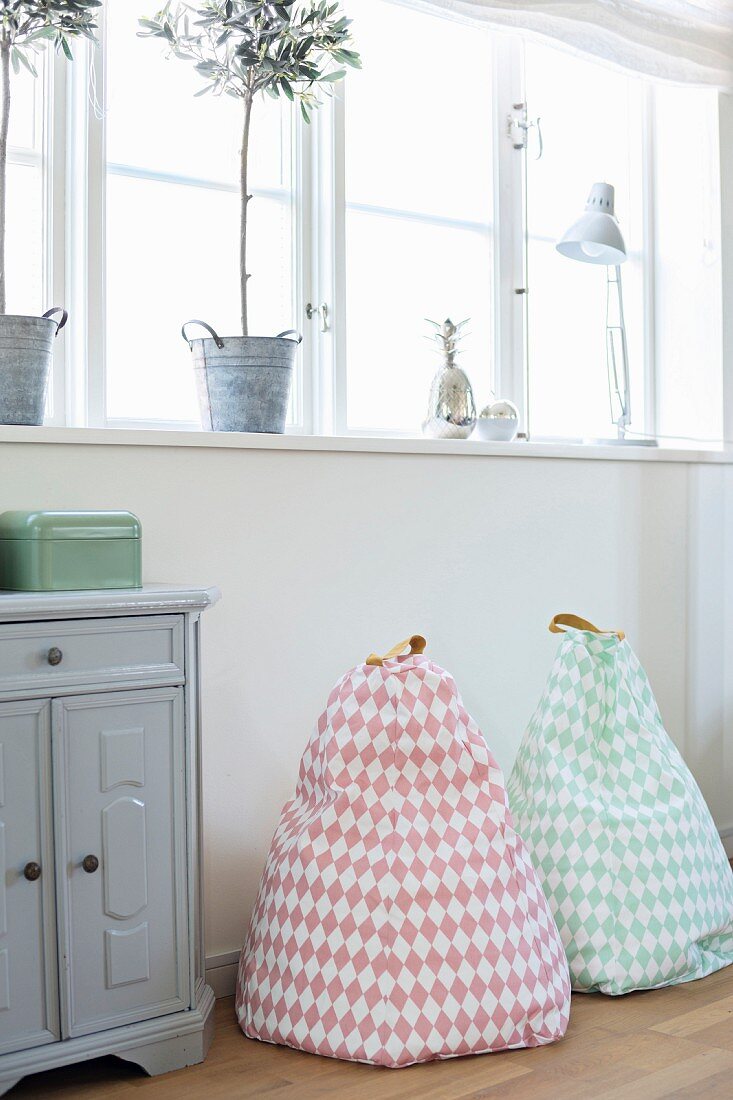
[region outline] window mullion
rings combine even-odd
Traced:
[[[86,267],[86,161],[87,83],[88,45],[84,42],[80,46],[67,82],[66,95],[67,115],[66,138],[66,163],[65,180],[67,197],[65,224],[66,234],[66,301],[72,321],[67,338],[66,403],[66,421],[69,426],[85,426],[88,422],[87,412],[86,371],[87,356],[86,339],[87,324],[86,295],[87,274]]]
[[[720,197],[721,235],[721,255],[722,333],[723,343],[722,352],[723,436],[726,441],[733,440],[733,310],[728,307],[733,298],[733,137],[733,94],[720,92],[718,96],[719,171],[718,192]]]
[[[316,291],[313,278],[314,233],[313,226],[314,183],[313,176],[314,145],[312,132],[294,108],[293,113],[294,182],[293,213],[294,219],[293,262],[294,294],[294,325],[303,336],[300,355],[301,371],[294,406],[294,423],[287,429],[292,432],[311,434],[317,425],[316,392],[314,382],[318,350],[313,345],[312,331],[306,318],[306,304],[313,301]]]
[[[91,80],[91,67],[87,70],[90,76],[87,100],[87,229],[87,363],[87,405],[90,426],[105,425],[107,416],[106,387],[106,152],[104,105],[107,101],[106,60],[106,25],[103,18],[100,22],[100,47],[91,54],[96,79]],[[97,100],[96,89],[100,89],[101,105]]]
[[[96,48],[85,42],[79,43],[75,62],[72,67],[67,98],[69,105],[67,172],[67,297],[74,322],[70,336],[70,368],[67,372],[67,421],[78,426],[104,426],[106,419],[104,265],[105,235],[105,160],[104,121],[95,93],[95,87],[105,89],[104,14],[100,18],[100,46]],[[92,63],[95,70],[95,80],[91,74]]]
[[[49,50],[44,59],[44,106],[43,141],[45,248],[46,258],[44,278],[45,288],[45,308],[56,306],[68,307],[66,276],[66,200],[67,64],[65,59]],[[44,423],[53,426],[64,426],[67,422],[67,365],[69,361],[70,326],[55,341],[51,375],[49,381],[49,414]]]
[[[642,91],[642,141],[641,162],[642,184],[643,279],[644,357],[644,415],[640,430],[654,437],[658,429],[657,370],[657,310],[656,277],[657,253],[655,205],[655,193],[657,184],[655,128],[655,103],[653,86],[649,84]]]
[[[344,221],[344,115],[342,93],[340,87],[334,95],[317,113],[314,132],[312,185],[313,193],[311,234],[312,250],[313,305],[327,308],[327,316],[320,312],[304,323],[311,327],[311,338],[315,353],[313,362],[314,432],[325,435],[344,434],[346,426],[346,353],[345,308],[346,290],[344,282],[345,262]]]
[[[526,277],[525,208],[526,183],[525,172],[526,152],[514,148],[508,132],[508,124],[516,105],[525,102],[521,43],[517,39],[497,34],[494,38],[494,165],[495,175],[494,198],[494,391],[499,396],[510,399],[518,406],[522,427],[527,431],[528,411],[526,369],[526,312],[528,287]]]

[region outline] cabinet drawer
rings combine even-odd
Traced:
[[[40,692],[64,693],[84,687],[125,683],[166,685],[183,683],[184,641],[182,616],[175,615],[0,625],[0,695],[9,696]]]

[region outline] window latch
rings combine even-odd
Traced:
[[[540,116],[530,121],[526,102],[513,104],[511,113],[507,117],[507,134],[512,143],[514,149],[520,151],[527,151],[529,143],[529,134],[532,129],[537,129],[538,149],[535,160],[541,159],[544,150]]]
[[[325,302],[320,306],[315,306],[309,302],[306,306],[306,316],[309,321],[319,316],[322,320],[321,332],[326,333],[330,331],[329,316],[329,307]]]

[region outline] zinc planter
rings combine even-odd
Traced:
[[[67,311],[56,307],[42,316],[0,315],[0,423],[15,425],[42,425],[44,418],[46,393],[52,360],[53,340],[65,325],[68,318]],[[60,313],[62,318],[58,321],[53,317]]]
[[[291,329],[275,337],[234,337],[220,338],[209,325],[201,321],[190,321],[183,326],[182,335],[191,348],[203,429],[214,431],[282,434],[285,429],[297,349],[303,337]],[[210,333],[209,337],[189,340],[185,329],[195,323]]]

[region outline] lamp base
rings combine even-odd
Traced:
[[[583,443],[591,445],[602,446],[616,446],[625,447],[629,446],[654,447],[659,447],[657,439],[643,438],[615,437],[617,438],[584,438]]]

